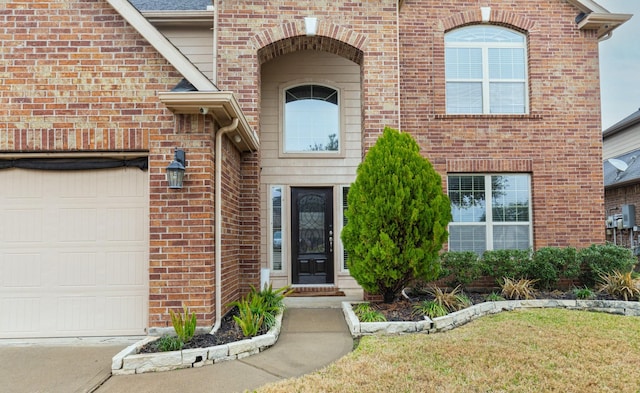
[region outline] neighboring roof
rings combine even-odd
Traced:
[[[140,11],[150,11],[173,10],[207,10],[207,7],[213,5],[212,0],[128,0],[134,7]]]
[[[620,132],[625,130],[637,124],[640,124],[640,109],[627,117],[616,123],[607,129],[603,133],[603,139],[605,139]]]
[[[639,149],[614,158],[620,160],[629,165],[625,171],[619,171],[607,160],[603,162],[604,180],[604,184],[605,188],[616,186],[620,186],[640,182],[640,149]]]

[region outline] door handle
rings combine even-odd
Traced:
[[[333,252],[333,232],[331,229],[329,232],[329,238],[330,252]]]

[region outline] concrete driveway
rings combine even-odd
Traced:
[[[96,339],[43,340],[28,344],[6,340],[0,340],[0,357],[2,364],[0,371],[1,391],[7,393],[39,393],[70,393],[91,392],[111,376],[111,358],[132,342],[137,342],[137,338],[130,341],[121,339],[117,343],[109,339],[103,341]]]

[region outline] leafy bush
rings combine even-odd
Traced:
[[[195,312],[189,314],[189,309],[185,306],[183,306],[183,314],[177,314],[170,310],[170,314],[173,327],[176,333],[178,339],[184,344],[191,340],[196,331],[197,320]]]
[[[420,315],[427,316],[431,318],[435,318],[447,315],[448,313],[447,309],[440,304],[433,300],[425,300],[413,306],[413,315]]]
[[[526,267],[531,264],[531,250],[489,250],[484,252],[482,259],[483,269],[486,275],[493,277],[498,282],[502,277],[521,278],[526,278]]]
[[[250,292],[239,301],[230,303],[229,306],[234,306],[238,308],[239,315],[234,317],[234,319],[243,332],[244,337],[252,337],[258,335],[262,329],[267,330],[275,325],[277,316],[284,308],[284,300],[293,290],[288,286],[274,290],[270,285],[265,287],[262,291],[258,292],[255,287],[251,286]]]
[[[572,292],[577,299],[591,299],[595,297],[595,293],[589,288],[585,286],[585,287],[578,288],[574,288]]]
[[[368,152],[363,162],[359,165],[355,182],[351,185],[348,195],[347,223],[342,231],[341,236],[345,250],[349,255],[348,267],[351,274],[364,290],[372,294],[381,294],[385,302],[391,303],[407,284],[417,278],[432,280],[438,277],[439,270],[438,253],[448,236],[446,228],[451,218],[450,200],[443,191],[440,176],[420,153],[420,148],[410,135],[387,127],[376,143]]]
[[[632,299],[640,300],[640,288],[637,281],[632,278],[631,272],[621,273],[623,272],[615,271],[612,273],[600,274],[600,292],[605,292],[612,296],[625,301]]]
[[[373,309],[369,303],[360,303],[353,307],[354,312],[358,318],[362,322],[386,322],[386,317],[382,313]]]
[[[182,350],[184,343],[179,337],[173,336],[165,335],[158,339],[157,343],[157,347],[158,351],[162,352]]]
[[[267,309],[277,311],[276,313],[283,309],[284,309],[284,299],[294,291],[291,286],[287,286],[274,290],[271,284],[267,286],[265,283],[265,287],[258,293],[263,299],[264,304]],[[252,292],[256,292],[255,288],[252,285],[251,290]]]
[[[465,287],[475,280],[481,277],[483,270],[481,262],[476,253],[469,251],[459,252],[453,251],[449,251],[441,254],[440,258],[441,266],[440,278],[449,278],[446,285],[455,286],[459,285]]]
[[[581,263],[582,273],[580,278],[583,284],[589,286],[594,286],[599,280],[600,276],[609,274],[615,271],[622,272],[628,272],[632,271],[637,262],[631,250],[623,247],[611,244],[599,245],[594,244],[587,248],[581,249],[578,253],[578,259]]]
[[[523,273],[525,277],[537,280],[537,287],[544,289],[549,289],[556,288],[560,277],[571,278],[578,278],[580,271],[580,264],[577,258],[577,252],[575,248],[571,247],[562,248],[552,247],[544,247],[535,251],[529,263],[523,267]]]
[[[535,298],[535,290],[534,288],[535,280],[521,278],[516,280],[504,277],[501,286],[502,290],[502,294],[507,298],[512,300],[527,299],[531,299]]]
[[[266,315],[261,311],[253,311],[257,309],[260,310],[260,298],[254,296],[249,300],[245,298],[233,304],[238,307],[239,315],[233,317],[235,321],[241,329],[245,337],[254,337],[260,332]]]
[[[433,301],[445,308],[449,312],[457,311],[470,306],[471,302],[467,296],[462,293],[459,286],[458,286],[449,292],[444,291],[438,287],[432,286],[428,292],[434,297]]]

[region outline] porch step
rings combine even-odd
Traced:
[[[293,297],[316,297],[339,296],[345,296],[345,293],[337,288],[333,287],[294,287],[294,292],[288,296]]]

